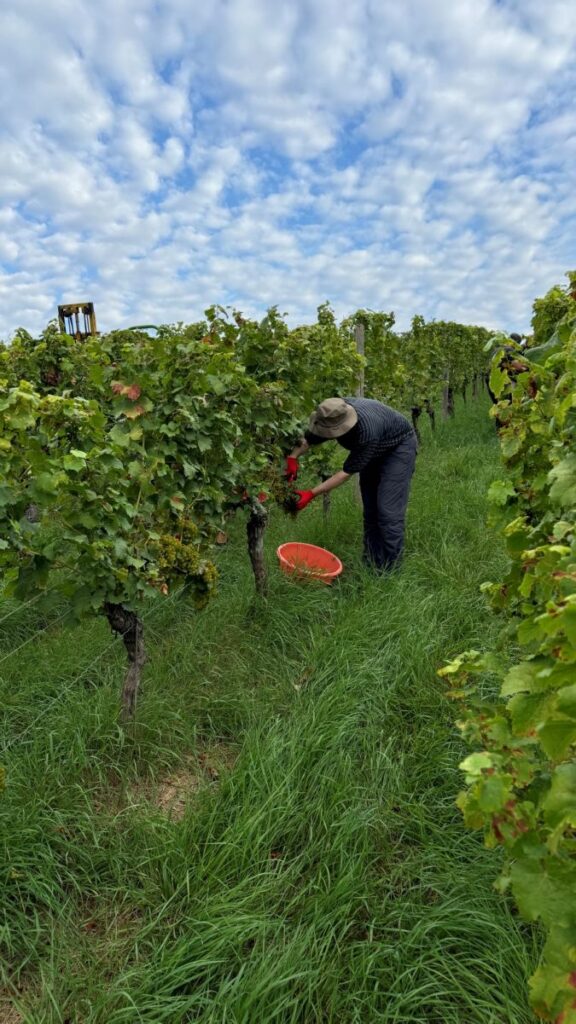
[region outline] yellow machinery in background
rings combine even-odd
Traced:
[[[58,319],[61,332],[69,335],[77,341],[82,341],[98,333],[93,302],[58,305]]]
[[[84,341],[89,337],[98,335],[94,305],[91,301],[82,303],[69,303],[58,306],[58,319],[61,333],[66,334],[80,342]],[[151,324],[125,327],[121,330],[145,332],[152,330],[158,332],[159,326]]]

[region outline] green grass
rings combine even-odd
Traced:
[[[239,520],[221,554],[221,594],[203,614],[170,599],[146,612],[150,656],[136,726],[123,733],[116,724],[117,693],[124,660],[102,622],[74,631],[46,625],[61,613],[31,607],[0,624],[0,658],[42,628],[40,636],[0,664],[0,700],[8,749],[0,757],[8,772],[8,788],[0,799],[0,855],[4,880],[1,923],[5,985],[21,992],[17,1002],[26,1024],[150,1024],[196,1022],[219,1024],[529,1024],[526,983],[537,953],[537,941],[492,887],[500,860],[464,828],[453,801],[462,782],[457,767],[463,753],[436,668],[462,648],[487,645],[498,629],[479,592],[480,582],[498,575],[505,564],[498,542],[485,526],[485,491],[498,472],[498,448],[482,402],[426,438],[418,463],[410,511],[407,558],[399,575],[377,579],[362,568],[360,514],[351,486],[336,495],[328,522],[316,503],[294,522],[275,512],[269,531],[270,595],[266,603],[255,601]],[[191,798],[182,821],[171,820],[148,798],[157,783],[206,750],[224,751],[231,767]],[[343,557],[346,573],[333,588],[294,584],[276,571],[274,551],[279,542],[298,538],[323,544]]]

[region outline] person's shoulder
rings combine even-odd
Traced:
[[[354,397],[352,398],[345,398],[344,401],[351,405],[360,413],[376,413],[381,415],[397,412],[390,406],[378,400],[364,397]]]
[[[381,404],[368,398],[351,396],[352,397],[345,397],[344,401],[359,412],[367,410],[373,406]]]
[[[390,414],[397,413],[397,410],[381,401],[372,399],[367,399],[366,402],[368,403],[367,408],[382,416],[389,418]]]
[[[383,409],[387,408],[384,404],[378,400],[363,397],[361,398],[355,398],[353,404],[357,407],[368,409]]]

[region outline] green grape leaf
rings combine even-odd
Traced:
[[[556,829],[560,826],[567,826],[576,828],[576,762],[558,765],[553,772],[549,791],[542,802],[542,806],[547,822],[552,828]]]
[[[553,720],[549,720],[538,732],[539,741],[544,751],[552,761],[558,761],[566,756],[572,744],[576,743],[576,721],[571,721],[567,719],[563,719],[558,716]]]
[[[508,381],[508,375],[500,367],[497,360],[494,360],[490,371],[489,384],[491,390],[498,399]]]
[[[496,480],[490,486],[488,492],[488,498],[491,503],[500,506],[505,506],[509,498],[514,496],[516,492],[514,486],[511,481]]]
[[[576,891],[576,866],[559,864],[552,858],[543,861],[523,859],[511,864],[511,879],[512,889],[522,915],[528,921],[542,920],[545,925],[570,924],[573,913],[574,892]]]
[[[550,497],[553,502],[557,502],[560,506],[564,508],[576,506],[576,454],[570,454],[550,471],[549,478],[551,483],[550,492]]]

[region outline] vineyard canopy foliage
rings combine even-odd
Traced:
[[[212,592],[216,575],[208,555],[216,532],[247,495],[273,490],[283,455],[300,436],[309,412],[324,396],[356,393],[362,362],[355,349],[353,325],[363,321],[367,334],[366,393],[407,409],[420,399],[437,397],[447,369],[459,385],[481,367],[487,331],[450,324],[426,324],[417,318],[407,336],[392,332],[393,315],[362,312],[338,326],[329,305],[323,305],[314,324],[291,329],[274,308],[259,323],[214,306],[199,324],[162,327],[154,338],[141,331],[117,331],[79,344],[50,324],[39,340],[19,330],[12,343],[0,352],[1,405],[3,416],[0,453],[3,487],[2,569],[11,579],[11,592],[24,599],[36,588],[61,586],[75,615],[100,611],[108,602],[135,608],[148,590],[165,591],[177,580],[192,583],[200,603]]]
[[[509,888],[525,920],[540,922],[548,935],[542,961],[531,981],[532,1004],[539,1017],[560,1024],[576,1024],[576,724],[576,287],[576,275],[570,275],[570,291],[553,290],[534,307],[541,331],[546,313],[546,331],[535,340],[550,347],[532,363],[528,349],[523,372],[511,374],[501,362],[502,349],[496,354],[491,371],[491,386],[499,400],[493,411],[500,424],[499,436],[506,477],[491,484],[492,521],[502,530],[510,562],[505,580],[484,587],[498,613],[507,613],[502,648],[488,652],[468,651],[440,672],[452,683],[452,696],[463,704],[461,731],[475,750],[463,763],[467,786],[458,799],[468,825],[484,830],[488,846],[503,846],[507,860],[499,883],[503,891]],[[562,314],[559,322],[550,314],[553,308]]]

